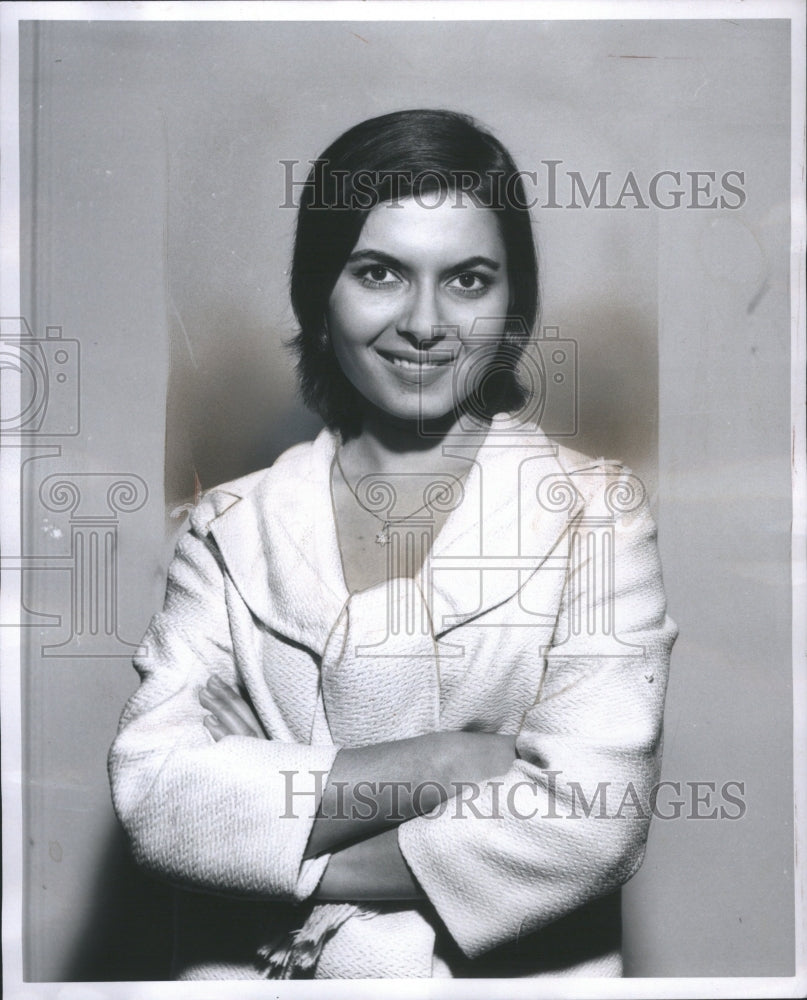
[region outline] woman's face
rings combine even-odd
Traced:
[[[345,374],[361,395],[382,411],[402,421],[438,420],[462,403],[484,375],[504,332],[509,296],[506,251],[493,212],[451,194],[439,205],[439,197],[401,200],[396,207],[384,202],[371,211],[330,296],[327,319],[334,352]]]

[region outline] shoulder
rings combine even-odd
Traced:
[[[647,491],[640,477],[625,463],[617,458],[591,455],[570,447],[554,439],[544,436],[543,440],[554,448],[554,471],[546,476],[542,484],[545,492],[555,491],[559,495],[564,489],[575,502],[582,501],[588,515],[592,516],[596,514],[608,517],[630,515],[648,508]]]
[[[551,456],[557,471],[572,474],[591,469],[624,469],[624,465],[618,458],[601,456],[597,457],[572,448],[562,439],[548,435],[537,422],[530,420],[521,420],[518,415],[504,412],[493,416],[489,437],[485,443],[495,444],[499,441],[506,446],[512,444],[515,450],[527,453],[531,448],[536,455]]]
[[[315,440],[294,445],[281,454],[272,465],[213,487],[205,491],[191,512],[189,520],[192,528],[204,532],[212,521],[243,501],[253,501],[260,504],[268,493],[279,490],[290,491],[303,487],[322,463],[322,437],[329,432],[324,431]]]
[[[604,491],[614,484],[634,475],[629,467],[619,459],[589,455],[559,444],[557,454],[557,460],[564,473],[573,481],[577,490],[585,497]]]

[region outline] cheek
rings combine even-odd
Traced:
[[[326,312],[327,325],[332,337],[338,332],[340,336],[347,325],[346,320],[351,313],[348,295],[340,279],[331,293]]]
[[[338,341],[346,345],[363,343],[372,338],[385,323],[389,310],[384,308],[384,303],[378,301],[378,297],[370,299],[358,289],[338,283],[330,297],[327,315],[328,326],[336,351]]]
[[[360,297],[336,289],[331,297],[327,314],[328,334],[330,338],[333,352],[342,371],[354,385],[364,379],[366,367],[369,362],[367,347],[375,340],[378,330],[378,325],[369,314]]]
[[[457,303],[454,308],[455,321],[461,328],[461,339],[473,338],[472,334],[483,330],[485,337],[495,337],[504,334],[505,318],[508,314],[510,295],[508,286],[498,286],[480,299]]]
[[[506,303],[488,300],[484,309],[477,308],[464,317],[459,325],[459,338],[463,345],[463,349],[466,354],[482,355],[487,352],[495,354],[505,337],[506,317]]]

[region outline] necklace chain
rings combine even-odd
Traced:
[[[335,457],[336,465],[345,484],[359,506],[381,523],[382,527],[373,540],[379,545],[384,546],[390,542],[389,532],[392,525],[406,522],[427,508],[431,509],[428,501],[406,516],[398,518],[383,518],[364,503],[358,495],[348,479],[341,464],[339,449],[336,450]]]

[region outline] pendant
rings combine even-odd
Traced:
[[[387,545],[390,541],[389,534],[389,523],[385,522],[380,530],[375,537],[375,542],[382,547]]]

